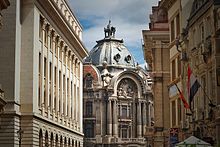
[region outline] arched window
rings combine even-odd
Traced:
[[[45,147],[48,147],[49,146],[48,137],[48,132],[46,130],[45,137]]]
[[[57,147],[58,147],[58,135],[56,133],[55,145]]]
[[[54,146],[54,142],[53,133],[51,133],[50,146],[54,147],[52,146]]]
[[[43,147],[43,137],[42,130],[40,128],[39,135],[39,147]]]
[[[63,146],[63,142],[62,138],[64,137],[60,136],[60,146],[62,147]]]
[[[64,146],[67,147],[67,140],[65,136],[64,142]]]

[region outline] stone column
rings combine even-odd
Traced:
[[[137,136],[138,138],[142,137],[142,129],[141,116],[141,102],[138,102],[137,105]]]
[[[146,109],[146,103],[143,103],[143,114],[142,112],[143,116],[143,127],[142,132],[143,130],[142,134],[145,134],[147,125],[147,109],[146,111],[147,107]]]
[[[97,99],[94,101],[95,111],[96,121],[95,125],[97,125],[95,127],[96,135],[101,135],[102,133],[101,134],[102,130],[101,120],[102,116],[102,108],[101,110],[102,105],[101,100]]]
[[[118,120],[117,115],[118,117],[117,112],[117,102],[115,99],[113,102],[113,136],[118,137]]]
[[[111,103],[113,102],[110,100],[108,100],[107,107],[107,135],[112,136],[112,108],[111,110],[112,106]]]

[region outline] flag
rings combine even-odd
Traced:
[[[199,88],[201,85],[200,84],[193,74],[191,69],[190,68],[189,64],[188,66],[188,81],[187,85],[188,89],[189,101],[191,103],[193,99],[193,98],[197,92]]]
[[[183,95],[183,94],[180,90],[176,84],[174,85],[176,86],[180,96],[180,100],[181,99],[183,103],[185,108],[188,109],[190,109],[190,107]]]

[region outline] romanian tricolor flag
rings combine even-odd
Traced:
[[[188,66],[188,81],[187,85],[189,97],[189,103],[190,103],[192,102],[194,97],[198,90],[201,85],[200,84],[193,74],[191,69],[189,65]]]

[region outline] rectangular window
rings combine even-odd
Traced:
[[[183,119],[181,119],[182,115],[182,111],[181,100],[182,99],[178,98],[178,108],[177,106],[178,110],[178,123],[181,123],[179,122]]]
[[[178,66],[177,64],[178,67],[178,75],[180,78],[181,74],[181,58],[179,54],[177,61]]]
[[[87,102],[86,103],[86,107],[85,111],[86,109],[85,114],[87,116],[92,116],[93,110],[93,103],[89,101]]]
[[[63,111],[65,114],[65,108],[66,110],[65,104],[66,94],[65,96],[66,92],[66,84],[65,75],[63,75]]]
[[[122,138],[127,138],[127,128],[122,128]]]
[[[175,60],[176,59],[172,60],[172,70],[171,68],[172,72],[172,81],[175,80],[176,76],[176,64]]]
[[[50,61],[49,68],[49,81],[51,85],[52,75],[52,63]]]
[[[57,81],[57,67],[54,67],[54,87],[56,87]]]
[[[88,122],[84,124],[85,128],[84,129],[85,137],[90,138],[94,138],[94,123],[90,122]]]
[[[201,77],[201,82],[202,86],[200,87],[203,87],[204,91],[202,92],[203,104],[200,106],[203,106],[203,110],[206,110],[207,108],[207,99],[205,91],[206,93],[206,80],[205,75]]]
[[[40,105],[41,102],[40,99],[41,101],[41,60],[42,56],[41,58],[41,53],[39,53],[39,60],[38,67],[39,65],[38,74],[38,105],[40,108],[41,103]]]
[[[62,62],[63,53],[61,48],[63,47],[61,47],[59,51],[59,58]]]
[[[47,60],[48,59],[44,58],[44,79],[46,79],[46,75],[47,67]]]
[[[172,110],[171,108],[172,112],[172,122],[171,120],[172,124],[172,126],[173,128],[176,124],[176,106],[175,101],[172,101]]]
[[[180,34],[180,18],[179,13],[176,17],[176,36],[179,36]]]
[[[53,51],[53,37],[54,35],[52,31],[50,35],[49,34],[50,40],[50,50]]]
[[[43,21],[44,21],[42,16],[40,16],[39,29],[39,38],[42,42],[43,38],[42,40],[43,36]]]
[[[174,20],[172,20],[171,23],[171,42],[174,41],[175,37],[175,33]]]
[[[123,118],[127,118],[127,106],[123,105],[122,106],[122,113],[121,117]]]
[[[59,80],[59,94],[60,92],[59,97],[60,95],[59,102],[59,112],[61,112],[61,100],[60,102],[61,96],[61,71],[59,69],[59,78],[58,76]]]
[[[47,48],[48,44],[48,27],[46,27],[45,30],[44,43],[44,44]]]

